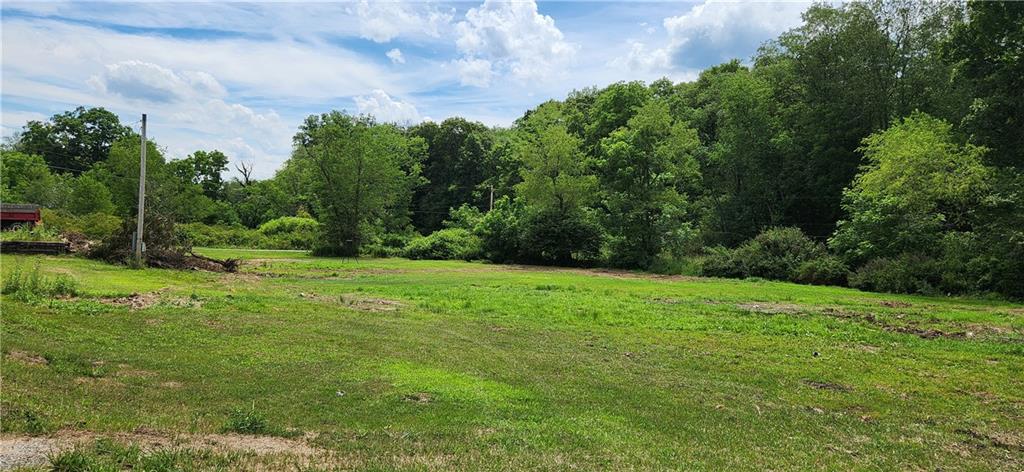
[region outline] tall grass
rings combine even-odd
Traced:
[[[7,230],[0,232],[0,240],[5,241],[51,242],[60,242],[61,238],[58,232],[47,227],[39,226],[33,226],[22,225],[14,229]]]
[[[68,274],[58,274],[52,277],[44,275],[41,271],[38,261],[29,272],[20,265],[16,266],[8,272],[4,278],[1,293],[25,301],[37,298],[60,296],[74,296],[79,293],[78,282]]]

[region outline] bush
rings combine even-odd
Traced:
[[[278,218],[265,222],[258,227],[258,231],[264,235],[271,236],[289,233],[309,233],[314,237],[319,230],[319,223],[315,220],[311,218],[286,216]]]
[[[550,209],[543,209],[538,211],[530,211],[521,222],[521,255],[526,262],[545,264],[569,265],[599,259],[605,232],[592,214],[582,211],[576,211],[565,213]]]
[[[121,218],[107,213],[90,213],[85,215],[77,216],[62,210],[55,210],[43,209],[41,215],[44,227],[55,230],[61,234],[78,233],[85,235],[89,240],[101,240],[111,236],[120,228],[123,222]]]
[[[496,201],[493,209],[481,217],[473,232],[480,238],[483,257],[493,262],[506,263],[520,260],[521,254],[521,221],[523,211],[521,206],[507,197],[503,197]]]
[[[814,285],[828,285],[845,286],[847,283],[849,270],[845,263],[838,257],[830,255],[826,255],[821,257],[804,262],[798,267],[794,281],[798,283]]]
[[[267,222],[258,229],[252,229],[237,225],[208,225],[200,223],[177,224],[177,232],[193,246],[206,247],[221,247],[265,249],[311,250],[315,244],[318,234],[318,224],[315,220],[292,217],[285,217]],[[302,223],[279,220],[302,220]]]
[[[721,246],[707,248],[707,252],[703,260],[701,270],[701,274],[705,276],[715,277],[736,278],[742,278],[746,276],[742,265],[734,256],[734,251],[728,248]]]
[[[849,281],[852,287],[869,291],[899,293],[916,293],[931,294],[936,292],[936,288],[941,281],[939,276],[940,272],[938,265],[934,259],[921,255],[905,253],[896,258],[877,258],[869,261],[850,276]]]
[[[403,252],[405,257],[412,259],[424,259],[447,260],[455,259],[470,260],[481,257],[481,242],[479,238],[468,231],[460,228],[447,228],[435,232],[427,236],[414,239],[407,244]]]
[[[761,233],[736,249],[734,256],[742,266],[746,277],[753,276],[777,280],[795,280],[799,266],[806,262],[824,255],[825,251],[822,245],[813,241],[796,228],[772,228]]]
[[[365,255],[372,257],[398,257],[403,256],[405,247],[413,238],[412,234],[390,233],[386,233],[375,237],[368,243],[362,245],[361,252]]]
[[[724,277],[758,277],[766,279],[797,281],[801,264],[827,256],[823,245],[813,241],[796,228],[774,228],[765,231],[733,250],[721,247],[710,249],[705,259],[702,271],[704,275]]]

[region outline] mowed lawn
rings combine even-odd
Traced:
[[[247,258],[240,274],[130,269],[72,257],[2,256],[2,275],[40,263],[43,273],[73,275],[83,291],[78,297],[24,302],[5,295],[2,301],[3,437],[107,436],[128,443],[141,431],[148,437],[221,434],[235,408],[250,412],[303,451],[273,451],[277,466],[392,470],[625,469],[750,470],[1024,470],[1024,306],[997,300],[903,296],[770,282],[655,276],[622,272],[389,259],[321,259],[294,252],[205,250],[209,256]],[[250,468],[264,459],[259,451],[206,453],[192,442],[177,467]]]

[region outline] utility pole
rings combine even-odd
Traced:
[[[135,259],[141,266],[142,262],[144,216],[146,181],[146,155],[147,141],[146,134],[147,118],[146,114],[142,114],[141,127],[140,167],[137,219],[137,225],[135,245]]]
[[[490,200],[489,211],[493,210],[494,198],[494,186],[490,184]]]

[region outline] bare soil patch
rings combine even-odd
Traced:
[[[190,434],[168,435],[145,428],[140,428],[132,432],[126,433],[100,434],[86,431],[63,430],[49,436],[18,436],[10,435],[0,436],[0,471],[20,467],[40,467],[48,464],[48,456],[105,437],[121,442],[136,444],[146,451],[171,448],[250,453],[258,455],[279,455],[284,454],[308,459],[318,457],[327,458],[330,454],[326,450],[310,446],[306,438],[294,439],[266,436],[250,436],[234,434],[216,434],[194,435]]]
[[[760,313],[771,314],[795,314],[807,311],[806,309],[798,305],[782,303],[745,303],[743,304],[737,304],[736,307],[743,310]]]
[[[339,303],[349,308],[361,311],[374,312],[389,312],[396,311],[405,306],[404,303],[394,300],[350,294],[343,294],[339,296],[318,295],[320,294],[302,292],[298,294],[299,297],[318,301]]]
[[[41,356],[22,351],[15,350],[8,353],[8,358],[25,364],[34,365],[45,365],[49,364],[48,360]]]
[[[852,389],[847,386],[835,383],[822,381],[810,380],[804,380],[801,382],[812,388],[822,390],[838,391],[843,392],[851,391]]]
[[[404,396],[404,400],[415,403],[424,404],[429,403],[433,401],[433,397],[430,393],[418,392],[417,393],[409,394]]]

